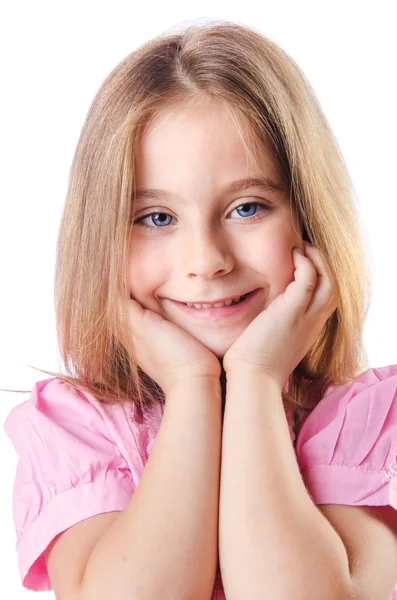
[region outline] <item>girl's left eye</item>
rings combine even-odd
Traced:
[[[138,224],[147,229],[159,229],[167,227],[171,223],[167,221],[166,217],[174,218],[166,212],[152,212],[137,219],[132,221],[133,224]],[[230,214],[237,211],[244,213],[239,215],[245,221],[257,218],[262,212],[269,211],[270,209],[266,204],[259,202],[247,202],[233,209]],[[156,223],[155,217],[162,217],[157,222],[160,226],[155,225],[155,226],[148,225],[143,221],[153,217],[152,223]],[[259,214],[256,210],[256,207],[260,207]],[[252,213],[252,207],[255,207],[254,213]]]

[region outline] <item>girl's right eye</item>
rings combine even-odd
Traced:
[[[146,229],[151,230],[162,227],[170,225],[170,222],[167,222],[167,218],[173,218],[168,213],[162,212],[152,212],[137,219],[133,221],[133,224],[138,224]],[[152,223],[154,223],[154,226],[150,226],[145,223],[145,219],[151,218],[153,217]],[[160,217],[157,222],[155,219]]]

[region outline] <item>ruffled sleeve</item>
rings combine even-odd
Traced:
[[[125,510],[142,474],[149,449],[153,444],[153,440],[147,428],[135,426],[131,411],[120,405],[106,405],[90,395],[81,393],[62,381],[53,378],[36,383],[29,399],[11,410],[3,426],[19,457],[13,491],[13,515],[17,538],[16,545],[22,584],[26,589],[40,591],[52,589],[43,554],[50,542],[60,533],[78,522],[101,513]]]
[[[369,369],[352,382],[339,386],[334,386],[316,406],[304,423],[298,435],[296,446],[296,455],[304,482],[315,504],[326,504],[330,503],[357,506],[381,506],[390,505],[397,510],[397,364],[384,367]]]

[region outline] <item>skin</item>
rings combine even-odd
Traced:
[[[166,118],[152,122],[145,135],[138,156],[137,187],[165,189],[180,197],[161,201],[147,200],[132,217],[135,221],[152,212],[170,214],[174,219],[165,219],[166,226],[150,217],[144,220],[154,229],[148,230],[135,223],[130,240],[128,282],[130,289],[131,321],[138,363],[165,391],[168,405],[173,396],[170,391],[182,385],[183,396],[199,382],[193,378],[223,378],[222,391],[222,462],[220,517],[224,531],[234,531],[236,518],[247,506],[247,498],[236,493],[236,463],[240,462],[239,474],[243,471],[255,498],[263,498],[261,512],[250,521],[264,523],[263,506],[275,501],[268,495],[268,489],[284,489],[286,477],[271,475],[271,487],[258,474],[269,452],[260,453],[267,436],[273,449],[280,447],[278,439],[263,434],[268,417],[270,427],[278,424],[277,402],[281,404],[281,390],[287,378],[313,345],[326,321],[336,308],[336,301],[319,250],[304,243],[287,195],[280,192],[265,192],[251,188],[232,196],[215,197],[215,188],[233,180],[263,174],[280,183],[277,167],[271,156],[257,157],[256,172],[248,171],[244,147],[226,111],[217,104],[202,111],[186,108],[164,114]],[[259,293],[239,317],[196,320],[174,306],[168,298],[188,302],[201,301],[243,294],[259,287]],[[241,545],[239,540],[236,547],[226,554],[223,543],[222,567],[229,579],[240,559],[236,549]],[[263,201],[269,206],[269,210],[258,209],[257,217],[250,219],[234,210],[246,203]],[[271,420],[262,406],[265,397],[276,416]],[[285,524],[285,513],[280,513],[269,519]],[[291,442],[287,431],[288,451],[291,457]],[[226,403],[226,377],[229,397]],[[250,402],[245,406],[247,389]],[[260,468],[253,460],[259,456]],[[245,427],[245,442],[240,440]],[[297,465],[294,457],[291,472]],[[286,562],[282,555],[279,564]]]
[[[188,333],[221,359],[256,317],[294,281],[295,267],[291,249],[297,247],[304,251],[301,229],[286,193],[282,191],[264,191],[254,188],[229,195],[215,197],[216,188],[243,177],[266,175],[282,187],[280,173],[273,157],[255,155],[256,164],[248,166],[245,148],[228,113],[221,104],[207,104],[200,108],[187,105],[166,111],[151,121],[138,148],[136,168],[136,188],[152,188],[166,190],[174,196],[169,199],[147,199],[136,208],[132,217],[134,222],[150,213],[167,213],[160,218],[153,215],[133,225],[130,241],[128,280],[131,298],[137,301],[142,308],[151,310]],[[241,295],[256,288],[260,291],[247,310],[237,317],[221,319],[196,320],[175,307],[169,299],[187,302]],[[254,204],[244,209],[242,205],[255,202],[267,204],[268,209]]]

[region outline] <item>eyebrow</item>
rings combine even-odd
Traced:
[[[285,192],[284,188],[270,179],[271,178],[260,176],[262,177],[250,177],[230,182],[219,188],[215,191],[215,196],[218,196],[240,192],[253,187],[260,189],[265,192]],[[159,200],[168,199],[172,199],[173,194],[165,190],[145,188],[141,188],[136,191],[133,197],[134,204],[137,205],[144,203],[146,199],[155,199]],[[179,196],[175,195],[178,200],[183,201]]]

